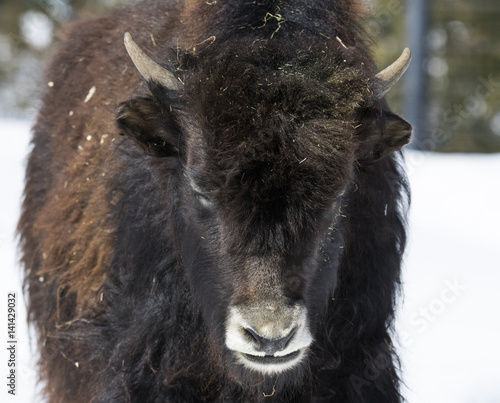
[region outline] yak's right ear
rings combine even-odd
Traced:
[[[163,112],[161,107],[153,97],[139,97],[126,101],[119,105],[116,116],[116,123],[120,134],[126,136],[135,142],[137,146],[149,155],[159,157],[165,157],[174,156],[179,154],[178,146],[179,136],[178,128],[174,122],[172,116]]]
[[[146,154],[159,157],[166,157],[178,154],[179,130],[172,112],[172,107],[169,102],[163,102],[165,93],[175,93],[182,90],[181,82],[176,78],[174,74],[154,61],[136,44],[129,32],[124,35],[124,43],[127,51],[136,68],[148,84],[153,96],[134,98],[119,105],[116,117],[116,121],[120,134],[125,135],[134,141]]]

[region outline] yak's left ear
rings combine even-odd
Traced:
[[[412,126],[406,121],[397,115],[389,111],[382,111],[382,113],[375,113],[371,116],[365,115],[363,120],[367,123],[360,126],[360,130],[358,133],[358,137],[360,144],[358,151],[358,159],[361,164],[370,164],[391,153],[400,149],[410,141],[412,132]]]
[[[375,156],[379,158],[387,154],[398,150],[410,142],[412,131],[412,126],[407,121],[395,114],[389,111],[384,111],[381,124],[381,135],[379,135],[375,145]],[[376,135],[372,137],[377,137]]]
[[[360,161],[369,162],[373,162],[394,151],[398,150],[410,141],[412,130],[411,125],[406,121],[397,115],[384,108],[385,102],[383,98],[399,80],[407,69],[411,60],[411,53],[407,47],[398,59],[388,67],[381,71],[374,77],[372,87],[374,99],[383,110],[370,109],[364,111],[362,119],[365,123],[359,126],[362,128],[358,134],[361,144],[358,153],[358,157]]]

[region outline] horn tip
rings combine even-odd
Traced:
[[[132,41],[133,41],[131,34],[127,31],[126,33],[125,31],[124,37],[124,41],[125,45],[126,45]]]
[[[411,60],[412,56],[412,54],[411,50],[407,47],[403,50],[402,54],[403,58],[409,60]]]

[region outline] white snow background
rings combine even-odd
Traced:
[[[410,222],[410,240],[404,271],[404,291],[398,316],[399,351],[402,359],[405,394],[409,403],[500,403],[500,170],[500,155],[442,155],[409,151],[405,155],[412,190],[412,204]],[[26,323],[26,312],[21,291],[21,275],[18,263],[17,245],[14,234],[19,213],[25,165],[30,135],[30,122],[2,119],[0,123],[0,187],[2,191],[0,199],[0,266],[3,273],[0,283],[0,401],[35,402],[41,401],[36,392],[35,351],[31,349]],[[10,291],[17,294],[16,336],[17,340],[16,361],[16,398],[7,394],[8,357],[7,346],[7,295]],[[377,375],[367,372],[366,379]]]

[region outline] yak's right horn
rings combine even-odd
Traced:
[[[128,53],[134,64],[137,69],[146,81],[152,81],[172,90],[179,90],[181,85],[180,81],[176,78],[172,72],[162,67],[143,52],[141,48],[136,44],[129,32],[126,32],[124,38],[124,43]]]

